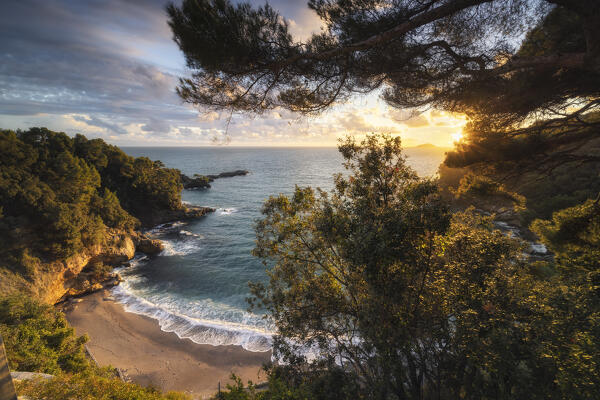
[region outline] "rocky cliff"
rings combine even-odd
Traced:
[[[87,248],[75,255],[64,260],[45,263],[34,259],[30,267],[36,271],[28,278],[19,273],[4,269],[0,271],[0,292],[6,293],[16,291],[24,293],[28,293],[46,303],[54,304],[72,296],[78,296],[118,284],[121,278],[111,270],[133,258],[136,249],[151,254],[156,254],[163,250],[161,242],[138,232],[125,232],[112,229],[108,229],[102,243]]]
[[[26,267],[29,272],[8,268],[0,268],[0,293],[18,292],[28,293],[46,303],[55,304],[71,297],[76,297],[120,284],[121,278],[113,269],[124,264],[134,257],[136,251],[144,253],[151,256],[159,254],[163,249],[162,243],[138,231],[126,231],[107,228],[101,243],[86,248],[67,259],[50,262],[43,262],[36,258],[31,257]],[[210,208],[189,206],[176,210],[163,210],[149,216],[149,221],[152,226],[171,221],[195,219],[215,210]]]
[[[137,248],[156,254],[162,250],[162,245],[159,240],[154,240],[138,232],[126,232],[109,229],[102,243],[87,248],[75,255],[64,260],[47,263],[38,262],[36,266],[36,272],[31,279],[14,279],[10,289],[25,290],[46,303],[54,304],[72,296],[76,296],[99,290],[106,287],[114,286],[120,282],[120,277],[111,271],[114,267],[119,266],[133,258]]]

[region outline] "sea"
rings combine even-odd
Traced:
[[[178,169],[188,176],[212,174],[242,169],[250,171],[248,175],[215,180],[209,189],[183,190],[182,200],[188,204],[216,208],[215,212],[197,220],[186,222],[178,221],[152,228],[148,233],[162,241],[165,247],[163,252],[152,258],[138,253],[130,264],[118,270],[124,279],[122,284],[112,289],[114,298],[124,305],[126,311],[155,318],[163,331],[176,333],[180,338],[188,338],[199,344],[222,345],[237,345],[254,352],[270,351],[272,343],[273,327],[260,310],[248,311],[249,282],[267,282],[266,266],[250,254],[255,245],[254,223],[261,218],[261,206],[269,196],[292,193],[296,185],[332,190],[333,174],[344,173],[341,156],[336,148],[262,148],[216,147],[123,147],[124,151],[134,157],[143,156],[163,162],[165,166]],[[443,149],[426,146],[406,149],[407,162],[422,177],[434,176],[444,156]]]

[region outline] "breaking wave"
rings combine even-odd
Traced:
[[[238,210],[235,208],[219,208],[216,210],[216,214],[221,216],[224,215],[230,215],[237,212]]]
[[[195,318],[180,314],[130,293],[127,289],[125,283],[112,289],[112,293],[116,300],[124,305],[126,311],[146,316],[157,320],[162,331],[175,333],[180,339],[189,339],[199,344],[220,345],[238,345],[249,351],[258,352],[270,351],[272,347],[272,333],[267,330],[238,323],[210,320]]]
[[[182,256],[186,255],[191,254],[198,251],[199,249],[198,243],[194,241],[187,241],[165,240],[161,240],[161,241],[165,249],[159,254],[162,256]]]

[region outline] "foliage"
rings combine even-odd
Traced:
[[[465,130],[465,140],[457,145],[455,150],[449,153],[446,162],[451,167],[478,166],[486,168],[493,167],[499,173],[521,174],[526,168],[545,174],[566,164],[575,162],[577,167],[587,163],[600,163],[597,152],[586,147],[589,141],[597,139],[600,126],[598,94],[599,81],[598,68],[593,72],[579,71],[566,65],[560,68],[548,66],[517,72],[504,79],[490,80],[470,92],[474,110],[468,113],[470,121]],[[588,54],[593,41],[597,41],[600,34],[593,34],[590,27],[586,27],[587,21],[600,18],[600,8],[581,8],[573,2],[555,8],[535,27],[529,31],[515,56],[515,60],[534,58],[547,60],[557,54],[570,56]],[[589,56],[588,64],[597,63],[600,59],[596,56]]]
[[[378,92],[390,106],[420,112],[430,107],[466,115],[469,122],[465,130],[465,138],[447,158],[448,166],[462,166],[498,164],[498,171],[520,173],[525,167],[545,169],[571,161],[600,163],[597,152],[577,153],[583,141],[598,137],[600,119],[591,117],[600,110],[600,3],[595,0],[343,0],[310,0],[307,5],[320,17],[324,29],[301,42],[292,36],[288,21],[268,5],[257,8],[229,0],[187,0],[168,6],[169,22],[175,40],[186,58],[192,76],[180,80],[178,92],[183,101],[204,107],[254,113],[280,107],[304,113],[319,113],[355,95]]]
[[[302,384],[312,374],[342,374],[333,387],[358,398],[404,399],[455,398],[492,399],[505,398],[595,398],[596,376],[600,376],[594,357],[598,356],[600,334],[594,272],[565,279],[559,266],[545,265],[548,273],[540,275],[540,265],[523,257],[524,244],[495,230],[491,218],[479,216],[472,209],[450,215],[433,182],[419,179],[404,163],[398,139],[370,135],[361,145],[349,139],[339,147],[351,175],[335,177],[336,189],[328,194],[308,188],[297,188],[293,196],[270,197],[263,209],[264,218],[257,224],[257,246],[254,251],[269,267],[270,284],[253,286],[254,303],[265,306],[277,328],[274,353],[288,365],[281,381],[288,392],[304,388],[307,398],[319,398],[315,388]],[[596,225],[580,237],[597,238]],[[498,186],[485,181],[477,187],[499,190]],[[319,354],[314,361],[306,358],[306,348]]]
[[[544,343],[546,353],[556,358],[559,366],[558,381],[561,387],[571,393],[573,398],[597,398],[600,372],[600,349],[597,344],[600,337],[600,303],[598,295],[600,284],[600,207],[599,201],[590,199],[582,204],[555,212],[550,220],[537,220],[533,222],[532,229],[556,256],[549,264],[557,272],[544,295],[544,302],[549,305],[547,310],[552,323],[548,325],[553,337],[564,338],[563,347],[556,341],[548,341]]]
[[[339,368],[324,369],[311,371],[305,370],[301,373],[291,366],[280,366],[268,367],[268,383],[261,389],[249,381],[246,387],[238,376],[231,374],[232,383],[226,385],[226,390],[219,395],[214,396],[214,400],[301,400],[310,399],[317,400],[340,399],[359,399],[355,380],[353,376],[349,375]]]
[[[166,168],[159,162],[153,162],[146,158],[133,159],[116,147],[107,144],[100,139],[88,140],[80,134],[72,138],[63,133],[53,132],[44,128],[33,128],[27,131],[0,130],[0,234],[3,239],[0,244],[3,266],[31,275],[36,272],[30,267],[36,264],[35,259],[50,260],[65,259],[87,246],[102,242],[106,228],[129,230],[136,228],[148,213],[163,209],[176,209],[181,207],[180,191],[181,185],[178,171]]]
[[[582,204],[555,212],[550,220],[537,220],[533,222],[532,228],[556,255],[556,260],[558,264],[574,273],[576,269],[589,272],[600,271],[600,201],[590,199]]]
[[[51,380],[42,379],[17,383],[18,394],[31,398],[53,400],[78,399],[117,399],[121,400],[132,399],[181,400],[190,399],[186,395],[174,392],[163,395],[155,389],[141,387],[135,384],[124,382],[115,377],[113,368],[100,369],[90,364],[84,353],[84,343],[88,340],[86,336],[75,337],[74,330],[68,324],[63,314],[49,305],[40,303],[23,294],[0,298],[0,333],[4,340],[10,369],[14,371],[40,372],[55,375]]]
[[[581,204],[587,200],[596,197],[600,191],[600,163],[565,163],[547,174],[539,174],[533,173],[523,174],[520,180],[514,185],[519,192],[527,198],[528,207],[524,213],[525,221],[529,223],[537,218],[546,219],[550,218],[554,212]]]
[[[191,78],[181,80],[178,93],[188,102],[208,106],[258,112],[280,106],[296,111],[313,112],[325,109],[355,93],[363,93],[385,88],[384,97],[390,104],[400,107],[420,107],[430,102],[451,107],[454,100],[469,101],[462,89],[470,89],[485,78],[494,77],[498,69],[514,50],[511,41],[517,41],[524,30],[530,29],[538,18],[548,12],[549,3],[512,0],[508,3],[500,1],[416,1],[378,0],[356,1],[312,0],[308,5],[320,17],[325,29],[302,42],[292,37],[287,21],[267,5],[254,10],[248,3],[236,4],[228,0],[188,0],[179,5],[170,4],[167,9],[170,18],[169,24],[193,74]]]
[[[90,367],[84,355],[83,346],[87,340],[86,336],[75,337],[74,331],[68,324],[63,314],[57,311],[51,306],[39,303],[24,295],[14,295],[10,297],[0,298],[0,332],[4,338],[10,369],[14,371],[25,371],[58,374],[65,372],[79,372],[88,370]]]
[[[523,226],[527,227],[535,219],[549,219],[555,211],[575,206],[597,196],[600,191],[600,185],[599,174],[600,162],[583,162],[579,160],[562,157],[562,162],[538,165],[539,169],[535,168],[525,168],[515,163],[496,160],[491,163],[486,163],[483,168],[475,167],[451,168],[443,164],[439,168],[440,180],[440,185],[455,192],[460,185],[460,179],[470,175],[473,179],[495,181],[501,181],[505,191],[516,193],[526,199],[527,208],[519,210]],[[582,143],[590,154],[598,151],[599,141]],[[477,202],[483,199],[476,196],[468,196],[468,200]],[[489,159],[490,153],[481,159]],[[497,154],[503,154],[500,149]]]
[[[456,197],[472,202],[478,199],[490,199],[490,198],[498,200],[498,198],[504,199],[514,203],[516,209],[523,209],[526,201],[524,197],[516,193],[508,191],[503,185],[485,176],[477,175],[468,172],[461,180],[458,187],[454,193]]]
[[[50,400],[76,400],[80,399],[101,400],[190,400],[190,396],[177,392],[169,392],[164,394],[154,388],[145,388],[133,383],[125,382],[115,377],[113,372],[108,368],[102,370],[98,370],[93,373],[81,373],[69,375],[64,375],[48,380],[42,379],[17,383],[16,387],[18,394],[30,398]]]

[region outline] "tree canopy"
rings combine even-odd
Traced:
[[[277,329],[274,353],[288,364],[270,372],[294,388],[310,391],[308,398],[321,398],[310,380],[331,382],[340,398],[415,399],[462,398],[470,399],[551,398],[594,398],[599,366],[591,361],[598,352],[598,305],[595,297],[598,205],[589,204],[556,214],[552,221],[537,221],[535,225],[547,244],[562,255],[554,261],[537,262],[524,255],[526,244],[495,229],[493,218],[480,215],[472,209],[452,214],[434,181],[419,179],[404,161],[398,138],[370,136],[360,144],[350,139],[340,146],[349,174],[335,176],[335,188],[330,194],[309,188],[297,188],[293,195],[271,197],[263,207],[264,218],[257,224],[257,246],[254,252],[268,265],[269,284],[253,286],[254,301],[266,307]],[[307,350],[317,354],[316,359],[307,358]]]
[[[467,114],[469,122],[467,140],[448,161],[454,167],[489,161],[492,150],[514,157],[525,152],[542,156],[550,149],[591,136],[597,137],[599,119],[589,117],[600,105],[600,3],[592,0],[309,0],[308,5],[320,18],[324,29],[301,42],[292,36],[287,22],[269,5],[253,9],[248,3],[235,4],[228,0],[184,0],[181,5],[170,4],[167,8],[174,39],[183,51],[192,75],[181,80],[177,91],[184,101],[203,107],[255,113],[278,107],[305,113],[318,113],[355,95],[376,92],[391,106],[419,111],[432,107]],[[520,146],[521,152],[510,151]]]
[[[134,159],[115,146],[108,145],[100,139],[89,140],[80,134],[72,138],[63,133],[54,132],[44,128],[32,128],[27,131],[0,130],[0,234],[3,239],[0,244],[1,265],[10,269],[26,268],[28,257],[38,257],[45,260],[63,259],[80,251],[83,247],[101,242],[108,227],[127,231],[138,227],[148,214],[161,210],[181,208],[181,184],[179,171],[165,168],[163,164],[142,157]]]

